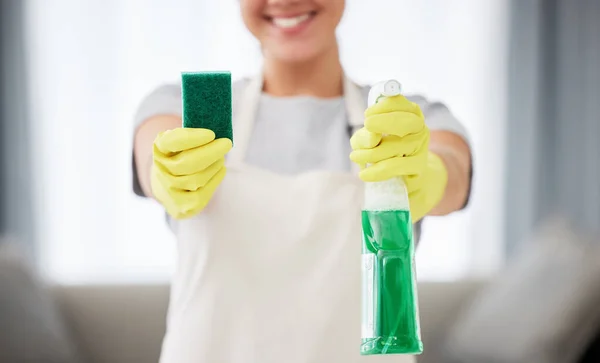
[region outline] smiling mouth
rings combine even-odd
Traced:
[[[294,16],[266,16],[267,21],[268,20],[275,26],[282,29],[292,29],[308,21],[314,17],[317,13],[316,11],[312,11],[300,15]]]

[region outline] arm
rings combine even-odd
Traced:
[[[134,171],[137,175],[140,185],[145,196],[152,197],[150,178],[151,169],[153,162],[153,144],[155,139],[160,132],[176,128],[181,126],[181,120],[180,116],[174,115],[157,115],[149,118],[142,122],[136,130],[134,138],[134,159],[136,167]]]
[[[369,182],[386,180],[394,176],[404,176],[410,200],[411,213],[414,223],[428,215],[446,215],[465,207],[470,193],[471,165],[471,156],[468,136],[464,127],[452,114],[446,106],[438,102],[429,102],[423,97],[415,96],[408,99],[402,96],[387,98],[368,108],[365,113],[365,127],[354,134],[351,141],[353,151],[350,156],[351,160],[360,165],[371,165],[361,170],[358,176],[363,180]],[[388,135],[382,138],[375,135]]]
[[[471,153],[468,145],[461,136],[453,132],[438,130],[431,130],[429,150],[441,158],[446,167],[448,175],[448,180],[442,200],[430,211],[429,215],[436,216],[446,215],[463,208],[466,203],[470,191],[471,181]]]

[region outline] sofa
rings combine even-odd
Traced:
[[[118,286],[98,285],[84,286],[55,286],[50,289],[69,328],[71,334],[84,361],[88,363],[139,363],[158,362],[162,338],[166,328],[165,319],[168,303],[169,286],[165,285],[122,285]],[[418,363],[436,363],[447,362],[447,340],[453,326],[475,297],[486,285],[486,280],[465,280],[456,282],[423,282],[419,284],[419,294],[421,321],[421,330],[424,347],[424,353],[418,357]],[[573,361],[584,363],[600,363],[600,325],[594,339],[589,341],[580,357]]]
[[[165,285],[107,286],[53,286],[51,291],[67,323],[73,338],[86,361],[92,363],[145,363],[158,361],[162,338],[165,331],[165,318],[168,302],[169,287]],[[460,310],[479,288],[483,285],[484,281],[463,281],[451,283],[421,283],[419,287],[420,310],[422,317],[422,336],[424,341],[425,353],[419,358],[419,362],[434,363],[439,361],[438,355],[442,353],[435,349]]]
[[[502,269],[485,280],[466,280],[450,282],[420,282],[418,286],[424,354],[418,357],[418,363],[600,363],[600,238],[596,235],[586,236],[561,221],[551,221]],[[165,284],[113,285],[71,285],[49,284],[38,277],[33,267],[19,253],[18,248],[11,248],[0,240],[0,363],[136,363],[157,362],[160,354],[161,342],[166,329],[166,318],[169,296],[169,286]]]

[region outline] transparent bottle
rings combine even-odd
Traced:
[[[393,354],[420,354],[424,350],[421,339],[414,255],[415,249],[407,189],[402,178],[397,177],[381,182],[365,183],[365,199],[362,215],[363,242],[362,249],[362,342],[360,351],[362,355]],[[374,85],[369,94],[369,107],[385,97],[401,95],[401,85],[393,79]]]

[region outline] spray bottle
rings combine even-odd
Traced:
[[[421,342],[414,254],[415,250],[407,189],[402,178],[398,177],[386,181],[365,183],[365,199],[362,214],[363,243],[362,248],[362,283],[363,291],[362,334],[361,355],[390,354],[420,354],[424,350]],[[371,106],[383,98],[401,95],[401,84],[393,79],[376,84],[371,88],[367,102]]]

